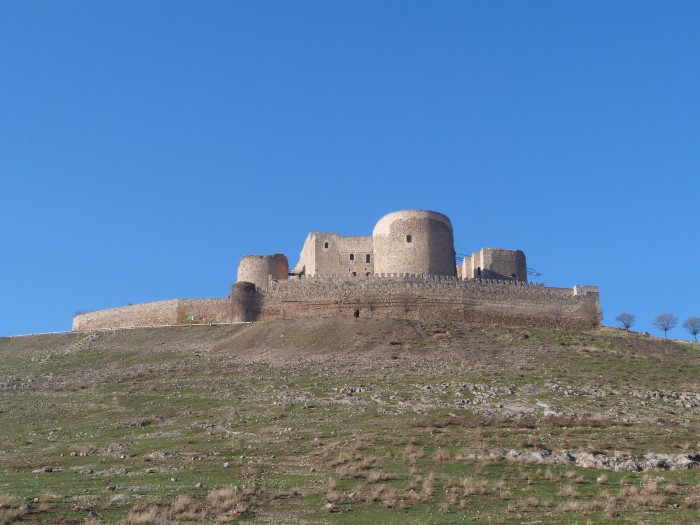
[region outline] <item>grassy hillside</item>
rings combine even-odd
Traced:
[[[385,320],[275,321],[252,325],[150,329],[0,339],[0,522],[105,523],[417,523],[696,523],[700,497],[700,461],[700,353],[696,345],[663,341],[609,329],[589,333]]]

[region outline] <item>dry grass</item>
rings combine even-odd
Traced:
[[[205,515],[205,511],[200,507],[192,496],[188,495],[180,495],[171,506],[170,513],[171,517],[181,520],[192,521],[200,521],[204,519]]]
[[[0,510],[0,523],[12,523],[18,520],[21,520],[28,512],[25,507],[20,507],[18,508],[9,508]]]
[[[431,471],[423,482],[420,493],[423,498],[428,499],[432,498],[435,492],[435,474]]]
[[[214,489],[207,495],[207,499],[213,512],[220,515],[225,513],[230,517],[236,517],[246,513],[250,508],[250,504],[248,500],[251,494],[247,489],[234,485]]]
[[[690,509],[700,509],[700,493],[699,495],[698,493],[687,496],[684,502],[684,507]]]
[[[94,455],[98,452],[98,448],[91,444],[72,444],[69,448],[71,455],[82,456],[89,456]]]
[[[578,484],[581,484],[585,482],[585,479],[575,471],[573,470],[569,470],[565,472],[563,477],[568,480]]]
[[[437,462],[442,462],[449,461],[453,458],[452,457],[451,453],[447,450],[443,449],[438,449],[433,455],[433,459]]]
[[[138,505],[132,508],[127,517],[126,522],[129,525],[162,525],[166,523],[166,518],[162,513],[158,506],[154,505]]]
[[[15,497],[5,494],[0,494],[0,509],[6,509],[12,507],[15,501]]]
[[[564,485],[560,488],[559,495],[564,497],[576,499],[580,497],[580,495],[574,486],[568,484]]]
[[[369,484],[373,484],[381,482],[386,480],[388,478],[381,472],[376,470],[372,470],[367,474],[366,481]]]
[[[584,514],[595,511],[600,511],[605,509],[605,504],[601,501],[595,500],[589,501],[577,500],[564,501],[557,506],[557,510],[560,512]]]
[[[402,458],[410,464],[414,463],[425,456],[423,450],[416,448],[414,445],[410,444],[405,447]]]

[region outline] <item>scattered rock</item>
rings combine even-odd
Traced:
[[[41,468],[33,470],[32,472],[33,474],[48,473],[62,472],[63,468],[57,467],[46,466]]]

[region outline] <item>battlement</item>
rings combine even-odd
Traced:
[[[482,322],[518,325],[547,326],[586,329],[599,325],[600,319],[599,299],[596,287],[554,288],[535,283],[485,279],[465,280],[450,276],[430,276],[398,273],[350,278],[340,275],[326,275],[280,281],[271,280],[265,292],[258,296],[257,319],[296,318],[349,316],[362,317],[387,317]]]

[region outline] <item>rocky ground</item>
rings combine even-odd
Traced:
[[[127,523],[211,522],[486,523],[695,523],[700,500],[698,484],[700,457],[700,353],[696,344],[665,341],[611,329],[587,333],[458,324],[362,319],[269,322],[251,325],[146,329],[0,339],[0,522]]]

